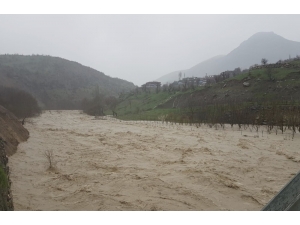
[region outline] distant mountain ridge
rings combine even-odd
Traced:
[[[181,70],[182,73],[185,73],[186,77],[203,77],[207,74],[208,75],[217,75],[224,71],[229,70],[233,70],[238,67],[242,69],[248,69],[252,65],[256,64],[260,64],[262,58],[266,58],[269,63],[274,63],[281,59],[285,59],[289,57],[289,56],[294,57],[297,55],[300,55],[300,42],[292,41],[286,39],[278,35],[273,32],[258,32],[243,42],[236,48],[228,54],[224,56],[217,56],[202,62],[186,70]],[[178,80],[178,73],[181,71],[175,71],[161,77],[156,80],[164,83],[169,82],[173,82],[174,80]]]
[[[83,98],[91,98],[97,85],[99,88],[100,92],[106,95],[111,95],[116,96],[122,91],[128,91],[134,89],[135,85],[133,83],[117,78],[112,78],[96,70],[78,63],[57,57],[36,55],[29,56],[17,55],[0,55],[0,85],[5,86],[18,88],[26,91],[32,94],[38,101],[41,106],[46,109],[78,109]]]

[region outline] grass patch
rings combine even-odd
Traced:
[[[7,189],[8,185],[7,175],[5,173],[2,167],[0,167],[0,187],[1,191],[3,189]]]
[[[166,92],[160,92],[158,93],[141,93],[137,95],[130,96],[118,104],[118,105],[115,110],[118,114],[118,117],[123,118],[129,118],[129,117],[125,115],[134,114],[138,114],[133,116],[135,119],[139,116],[145,117],[146,116],[151,117],[155,114],[156,115],[157,113],[147,113],[147,111],[151,111],[155,109],[161,104],[165,103],[167,100],[172,98],[181,93],[173,92],[172,93]],[[104,113],[108,114],[111,114],[111,110],[108,110]]]
[[[8,187],[8,181],[7,176],[3,169],[1,163],[0,165],[0,211],[4,211],[8,210],[6,199],[5,200],[6,196]]]

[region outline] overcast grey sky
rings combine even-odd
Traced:
[[[300,31],[297,27],[300,23],[300,15],[0,15],[0,54],[41,54],[61,57],[91,67],[112,77],[116,77],[130,81],[137,85],[156,79],[166,74],[177,70],[186,69],[214,56],[227,54],[245,40],[257,32],[266,31],[272,31],[288,40],[300,41]]]

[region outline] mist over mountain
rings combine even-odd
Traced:
[[[174,80],[178,80],[178,73],[180,72],[185,73],[186,77],[203,77],[207,74],[208,75],[215,75],[219,74],[224,71],[229,70],[233,70],[238,67],[242,69],[248,69],[252,65],[256,64],[260,64],[262,58],[266,58],[268,61],[268,63],[274,63],[281,59],[285,59],[291,57],[295,57],[296,55],[300,55],[300,42],[288,40],[278,35],[273,32],[258,32],[242,43],[228,54],[224,56],[217,56],[202,62],[188,69],[172,72],[161,77],[157,79],[159,81],[163,83],[169,82],[173,82]]]
[[[116,96],[122,91],[129,91],[136,87],[133,83],[117,78],[111,78],[103,73],[75,62],[57,57],[34,55],[30,56],[16,55],[0,55],[0,86],[12,87],[27,91],[33,95],[44,109],[79,109],[82,99],[93,97],[96,87],[99,86],[100,93],[107,96],[111,95]]]

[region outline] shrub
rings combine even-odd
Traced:
[[[37,115],[41,113],[41,110],[36,100],[32,95],[25,91],[14,88],[0,86],[0,105],[1,105],[13,113],[13,114],[19,118],[24,118],[31,117]]]
[[[8,186],[8,181],[7,176],[4,171],[1,164],[0,165],[0,211],[7,210],[8,210],[6,198]]]

